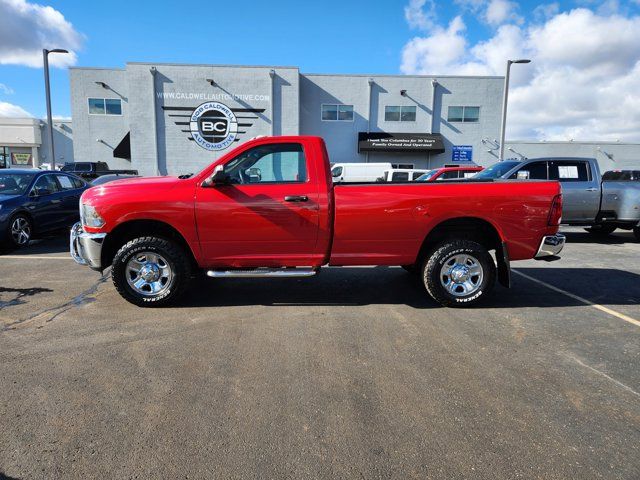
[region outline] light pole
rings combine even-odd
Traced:
[[[46,97],[47,117],[49,144],[49,152],[51,159],[51,169],[55,171],[55,162],[53,138],[53,131],[51,107],[49,74],[48,57],[49,53],[70,53],[66,50],[62,49],[51,49],[53,50],[43,49],[43,58],[45,82]]]
[[[507,60],[507,66],[504,84],[503,100],[502,109],[502,116],[500,136],[500,140],[499,161],[504,161],[504,149],[505,139],[506,121],[507,109],[508,93],[510,74],[510,69],[512,64],[526,64],[532,61],[529,59],[518,59],[516,60]]]

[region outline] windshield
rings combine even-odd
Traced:
[[[473,176],[472,178],[496,179],[501,177],[508,172],[513,168],[521,163],[517,161],[503,161],[493,165],[482,171]]]
[[[439,170],[435,169],[437,170],[432,170],[428,171],[417,178],[415,181],[421,182],[427,181],[433,177],[437,172]]]
[[[9,195],[21,195],[25,194],[27,189],[34,177],[36,173],[0,173],[0,194]]]

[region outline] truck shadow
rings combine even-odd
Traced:
[[[585,231],[571,232],[562,232],[566,237],[568,244],[590,244],[613,245],[620,245],[628,243],[638,243],[632,231],[616,230],[615,232],[609,235],[598,235],[589,233]]]
[[[268,306],[352,306],[404,304],[418,309],[442,308],[429,297],[418,278],[397,267],[379,267],[363,268],[343,267],[325,269],[316,277],[308,279],[204,279],[197,281],[191,291],[176,307],[235,306],[261,305]],[[596,303],[611,305],[640,305],[640,275],[621,270],[593,268],[578,269],[564,268],[516,268],[520,272]],[[551,307],[582,306],[584,303],[520,276],[513,274],[513,288],[507,289],[498,284],[490,297],[478,307],[499,309],[529,307],[547,308]]]

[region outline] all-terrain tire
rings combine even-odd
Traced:
[[[422,266],[421,275],[426,290],[435,301],[446,307],[468,307],[474,305],[483,300],[490,294],[495,284],[496,274],[496,268],[494,260],[486,248],[477,242],[466,240],[454,240],[450,239],[442,242],[425,260]],[[468,282],[456,284],[456,281],[468,277]],[[456,277],[459,273],[462,277]],[[453,272],[454,266],[457,271]]]
[[[153,307],[168,306],[181,297],[188,287],[191,277],[191,264],[190,259],[182,247],[172,240],[152,236],[136,238],[128,242],[119,249],[112,262],[112,279],[115,287],[122,297],[131,303],[143,307]],[[141,272],[153,277],[154,271],[158,275],[166,275],[157,281],[142,282],[136,286],[135,280]],[[155,294],[153,285],[157,285],[158,290]],[[141,270],[147,266],[147,271]],[[136,273],[138,267],[140,271]]]

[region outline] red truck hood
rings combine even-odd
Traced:
[[[101,197],[107,197],[115,193],[122,193],[127,190],[132,192],[132,194],[141,193],[145,191],[162,189],[163,190],[169,190],[179,183],[185,181],[172,176],[163,176],[159,177],[152,177],[132,178],[117,180],[90,188],[83,193],[82,198],[83,202],[91,204],[91,199],[97,199]]]

